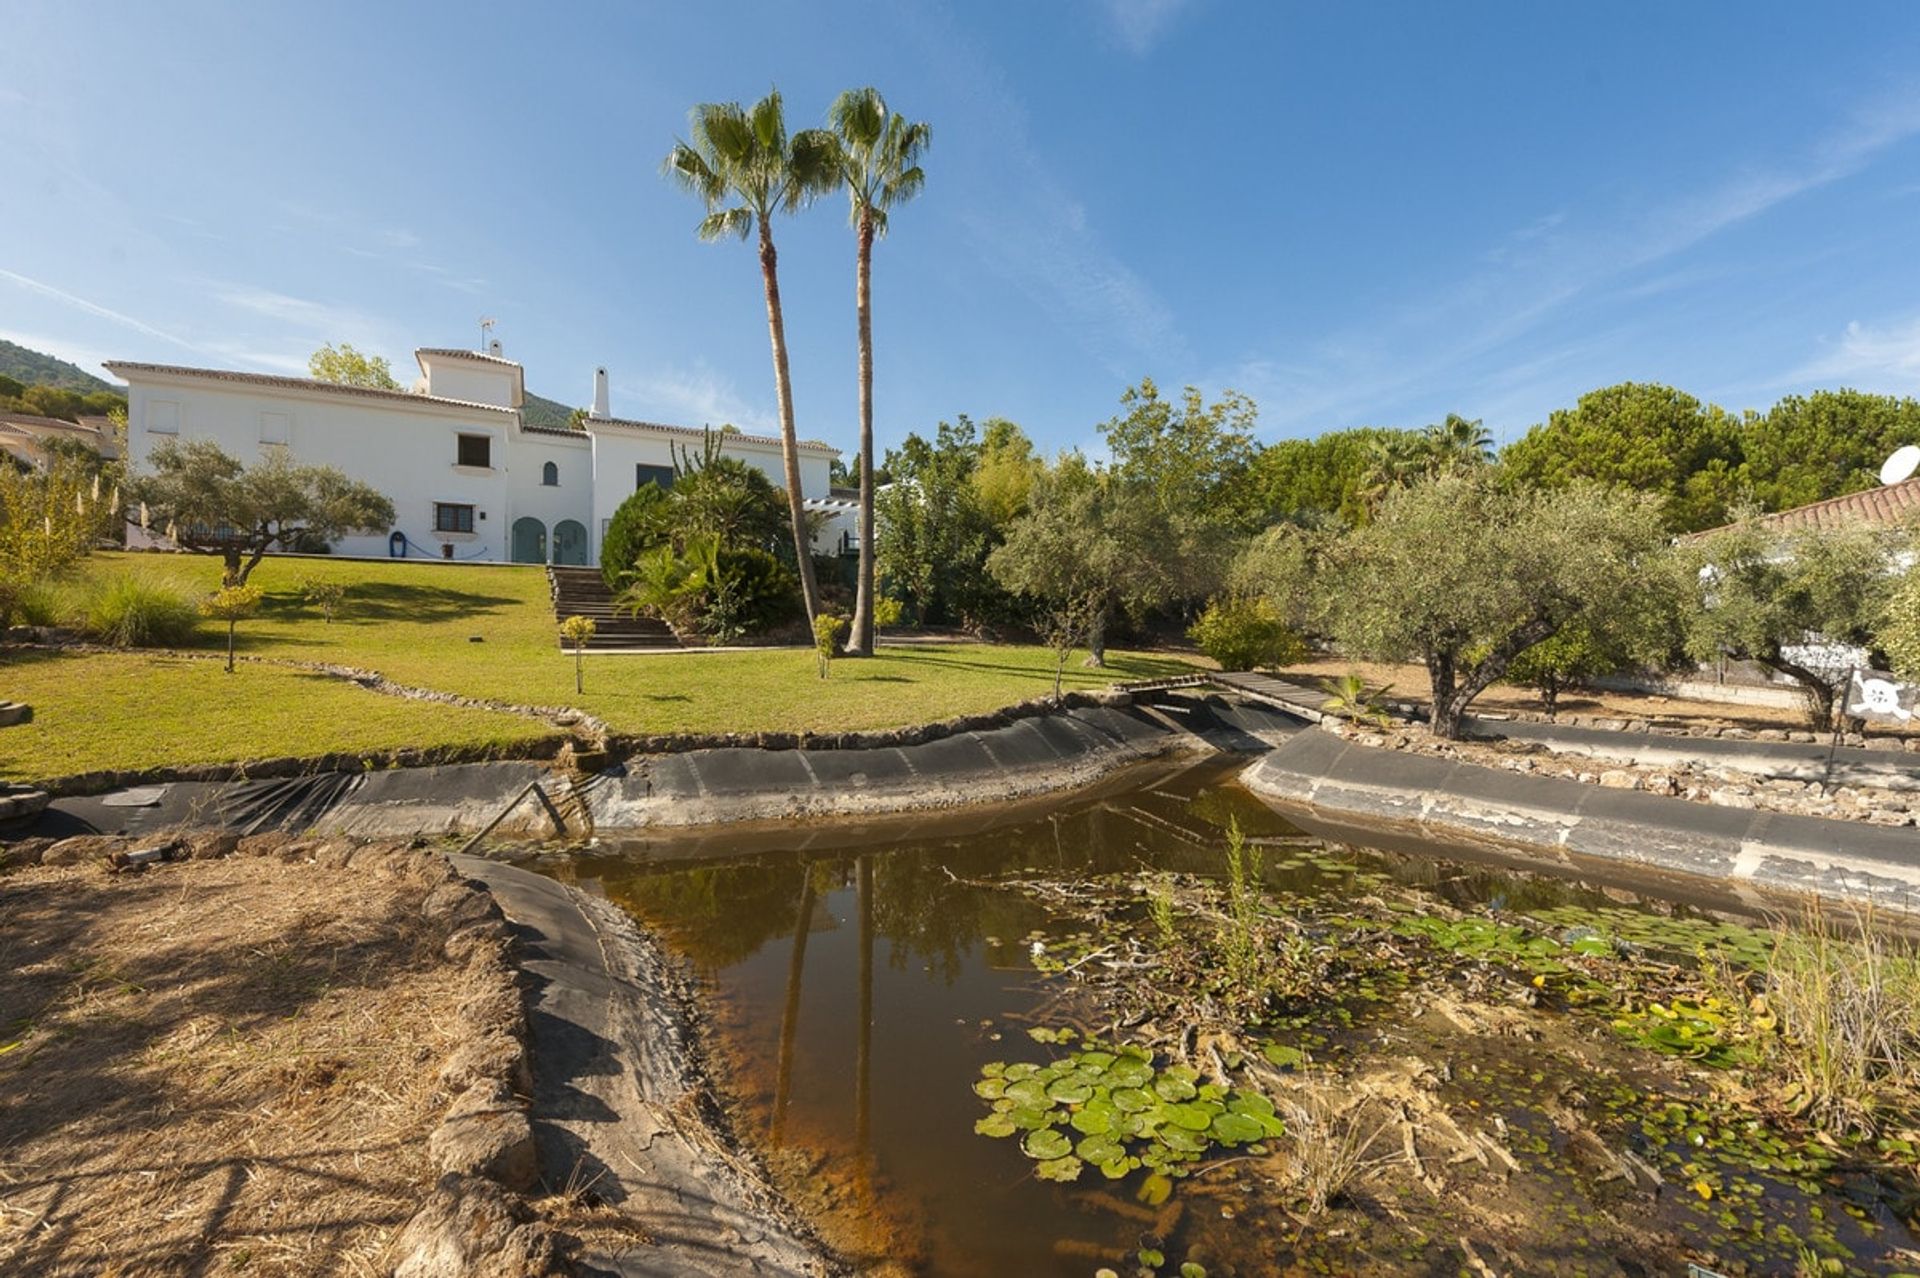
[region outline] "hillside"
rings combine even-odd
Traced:
[[[523,420],[527,425],[559,428],[567,428],[573,408],[558,401],[538,396],[529,391],[524,394],[522,409]]]
[[[103,391],[121,393],[121,388],[64,360],[0,339],[0,375],[10,377],[24,385],[47,385],[84,393]]]

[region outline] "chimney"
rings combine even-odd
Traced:
[[[607,369],[602,366],[595,371],[593,398],[590,416],[595,419],[606,419],[610,417]]]
[[[489,340],[487,354],[496,358],[504,358],[502,341],[498,338]]]

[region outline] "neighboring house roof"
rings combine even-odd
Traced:
[[[125,380],[131,380],[130,375],[169,376],[230,382],[245,385],[267,386],[281,389],[335,394],[393,402],[433,405],[452,408],[514,415],[518,410],[503,406],[427,395],[409,391],[353,386],[307,378],[110,360],[102,366]]]
[[[805,509],[835,513],[856,511],[860,508],[858,500],[836,495],[823,498],[805,498],[802,504]]]
[[[1759,526],[1776,531],[1793,531],[1805,529],[1872,528],[1896,528],[1920,523],[1920,476],[1893,484],[1881,486],[1762,516],[1756,522]],[[1718,529],[1691,535],[1697,537]]]
[[[416,361],[421,356],[430,356],[465,359],[499,365],[519,367],[519,362],[486,353],[454,348],[417,348],[416,353]]]
[[[94,419],[109,426],[104,432],[100,427],[61,419],[14,413],[0,413],[0,429],[9,440],[37,448],[37,441],[56,437],[80,440],[102,456],[110,459],[118,457],[119,450],[111,432],[109,419],[103,417]],[[19,454],[18,446],[8,450]]]
[[[618,428],[668,433],[703,438],[707,429],[607,417],[589,417],[582,421],[588,431],[610,426]],[[736,431],[713,432],[722,439],[781,447],[781,440],[777,437],[748,434]],[[839,450],[819,441],[799,440],[797,446],[800,450],[839,455]]]

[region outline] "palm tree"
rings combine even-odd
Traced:
[[[890,112],[876,88],[868,87],[844,91],[830,108],[830,123],[837,138],[840,175],[850,199],[850,219],[857,236],[856,304],[858,317],[860,442],[859,449],[859,554],[855,610],[846,654],[866,657],[874,652],[874,541],[872,362],[870,266],[873,241],[887,232],[889,210],[919,193],[925,178],[917,159],[930,142],[930,127]]]
[[[1471,469],[1492,460],[1492,437],[1480,420],[1470,420],[1450,412],[1443,423],[1426,426],[1422,434],[1430,454],[1430,468],[1434,473],[1454,469]]]
[[[748,110],[733,102],[699,104],[690,113],[690,141],[676,142],[662,166],[667,176],[703,201],[708,213],[698,225],[700,239],[712,241],[731,236],[744,240],[757,229],[782,435],[784,474],[804,603],[810,620],[820,612],[819,592],[813,567],[799,475],[792,390],[771,223],[776,213],[793,212],[839,183],[835,139],[824,130],[811,129],[788,135],[781,98],[776,88]]]

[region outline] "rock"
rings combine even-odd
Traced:
[[[61,840],[44,849],[40,864],[52,866],[63,866],[98,860],[103,861],[125,846],[125,840],[115,836],[88,835],[71,837]]]
[[[531,1090],[530,1068],[524,1047],[519,1041],[504,1031],[492,1031],[463,1042],[444,1062],[438,1074],[439,1081],[449,1093],[459,1094],[466,1093],[477,1084],[498,1082],[523,1093]]]
[[[463,880],[455,879],[437,885],[428,891],[421,904],[421,912],[426,918],[447,923],[452,930],[498,917],[499,910],[489,894],[472,886]]]
[[[242,836],[229,832],[217,831],[192,834],[185,839],[184,845],[187,858],[194,860],[204,860],[221,859],[234,854],[239,848]]]
[[[0,869],[39,865],[44,853],[56,841],[43,837],[34,837],[13,842],[0,847]]]
[[[484,919],[458,928],[449,935],[443,946],[443,953],[448,960],[458,965],[465,965],[478,953],[497,945],[503,945],[511,941],[511,931],[502,919]]]
[[[429,1154],[442,1172],[485,1177],[515,1191],[531,1191],[539,1179],[537,1151],[527,1109],[503,1080],[476,1082],[457,1098],[429,1139]]]
[[[1599,774],[1598,783],[1601,787],[1631,790],[1640,788],[1640,779],[1632,772],[1625,769],[1609,769]]]
[[[1643,788],[1652,793],[1663,795],[1675,795],[1680,789],[1678,780],[1670,773],[1650,773],[1643,780]]]
[[[1734,808],[1751,809],[1756,806],[1752,796],[1732,788],[1719,788],[1708,792],[1707,799],[1709,803],[1719,806]]]
[[[1814,744],[1820,739],[1814,732],[1803,730],[1793,730],[1788,732],[1788,739],[1794,743],[1803,744]]]
[[[1864,748],[1871,751],[1898,752],[1903,750],[1902,742],[1898,738],[1875,737],[1866,740]]]
[[[1790,733],[1784,729],[1774,729],[1770,728],[1758,730],[1755,734],[1755,739],[1770,742],[1785,742],[1789,740]]]
[[[444,1175],[419,1211],[408,1221],[395,1240],[394,1253],[399,1259],[394,1278],[541,1278],[568,1273],[549,1231],[535,1221],[530,1210],[496,1185],[474,1178]]]

